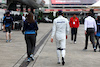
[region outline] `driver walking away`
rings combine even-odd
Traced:
[[[62,54],[62,65],[66,64],[65,63],[65,56],[66,42],[66,38],[69,31],[69,23],[68,19],[67,19],[63,17],[63,13],[60,9],[60,11],[58,11],[58,15],[59,15],[55,20],[54,18],[53,25],[51,38],[51,42],[53,42],[53,38],[55,34],[56,38],[56,42],[57,50],[58,61],[58,65],[59,64],[61,63],[61,56]]]

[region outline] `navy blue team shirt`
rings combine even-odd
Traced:
[[[23,29],[25,32],[25,34],[36,34],[37,29],[38,31],[37,21],[36,21],[33,23],[28,23],[26,20],[24,23],[24,28]]]
[[[13,18],[11,16],[6,16],[4,19],[5,28],[6,27],[12,26],[13,22]]]

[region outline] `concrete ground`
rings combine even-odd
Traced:
[[[81,25],[80,26],[78,30],[77,40],[77,44],[70,44],[70,33],[69,33],[66,46],[66,56],[65,60],[66,62],[65,66],[62,67],[66,67],[100,67],[100,51],[99,53],[97,49],[97,52],[93,52],[93,49],[91,43],[89,42],[88,50],[87,51],[83,51],[84,46],[85,42],[84,27],[85,26]],[[13,39],[11,43],[5,43],[5,35],[1,30],[0,33],[0,44],[1,42],[0,47],[0,67],[19,67],[22,63],[25,60],[19,61],[22,59],[26,59],[27,55],[26,54],[26,45],[24,39],[24,37],[20,31],[13,31],[12,35],[12,39]],[[37,45],[36,43],[37,47],[39,42],[42,46],[39,49],[35,55],[35,61],[31,61],[28,65],[29,66],[21,66],[24,67],[61,67],[63,66],[60,64],[61,65],[57,64],[57,61],[56,48],[55,41],[53,42],[55,43],[51,43],[50,40],[50,35],[51,33],[48,35],[46,39],[43,43],[43,45],[41,42],[45,36],[50,30],[52,26],[52,24],[43,23],[39,24],[39,29],[37,39]]]
[[[66,56],[65,60],[66,62],[65,66],[62,67],[66,67],[100,67],[100,52],[98,52],[98,49],[96,53],[92,51],[94,50],[93,49],[91,43],[89,42],[88,50],[87,51],[83,51],[84,46],[85,42],[84,27],[85,26],[81,25],[80,26],[78,30],[77,40],[77,44],[70,44],[70,36],[71,38],[70,34],[71,33],[69,33],[67,41]],[[44,48],[40,54],[38,58],[33,67],[61,67],[63,66],[60,64],[61,65],[57,64],[56,46],[54,41],[54,43],[52,43],[50,42],[50,37],[46,43],[46,44]]]
[[[24,55],[25,55],[25,56],[24,60],[26,57],[26,44],[24,38],[24,36],[21,31],[12,31],[12,42],[10,43],[6,43],[5,33],[2,32],[4,31],[0,31],[0,67],[15,67],[13,66],[20,67],[15,65],[21,60]],[[52,24],[48,24],[42,23],[38,25],[39,27],[37,39],[37,42],[40,41],[41,38],[46,35],[46,34],[51,28]],[[22,62],[19,63],[19,64],[20,65]]]

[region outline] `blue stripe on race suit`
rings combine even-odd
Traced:
[[[35,30],[27,30],[29,31],[25,31],[25,34],[36,34]]]

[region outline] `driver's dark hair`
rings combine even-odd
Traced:
[[[92,12],[90,10],[88,13],[88,16],[92,16]]]
[[[62,15],[63,14],[62,10],[59,10],[58,13],[58,15]]]
[[[7,12],[6,15],[8,16],[10,13],[11,12]]]

